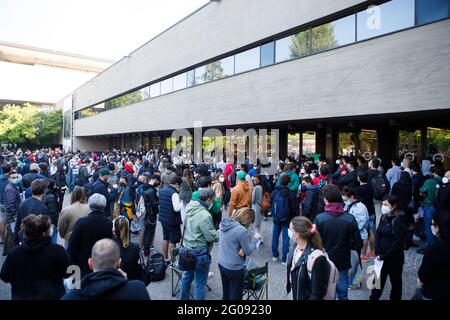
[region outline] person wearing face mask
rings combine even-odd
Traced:
[[[299,216],[292,219],[289,228],[289,236],[295,242],[288,255],[287,272],[287,293],[292,292],[293,300],[323,300],[327,294],[330,274],[331,270],[331,265],[328,261],[326,254],[319,255],[314,261],[311,261],[313,252],[317,250],[324,252],[321,238],[316,226],[307,218]]]
[[[169,252],[176,247],[177,243],[179,243],[181,238],[181,233],[180,226],[182,223],[180,212],[182,208],[182,202],[179,198],[179,192],[182,181],[181,177],[175,176],[171,181],[170,186],[161,189],[159,193],[159,218],[163,231],[162,251],[167,264],[171,263],[169,256]]]
[[[436,210],[438,211],[442,210],[445,211],[450,212],[450,170],[445,173],[445,174],[440,185],[439,186],[436,199]]]
[[[261,235],[257,232],[252,238],[249,233],[249,227],[255,220],[255,212],[249,208],[243,208],[234,212],[231,218],[228,217],[221,221],[219,232],[219,244],[218,263],[221,275],[223,292],[223,300],[242,300],[245,275],[245,265],[246,257],[250,256],[256,249],[258,241],[261,241]]]
[[[219,233],[214,227],[212,219],[208,209],[212,207],[215,196],[212,188],[200,188],[198,192],[199,194],[197,200],[193,198],[187,206],[187,213],[185,227],[183,233],[182,248],[196,257],[195,271],[183,271],[180,300],[188,300],[192,281],[194,281],[194,300],[205,300],[206,287],[211,261],[210,251],[212,250],[213,243],[219,241]],[[182,253],[180,248],[180,255]]]
[[[359,184],[357,177],[356,163],[352,161],[349,161],[346,165],[346,174],[342,175],[337,181],[336,184],[342,189],[345,185],[349,188],[356,188]]]
[[[119,185],[122,191],[121,192],[119,199],[120,206],[121,208],[120,213],[121,211],[121,215],[127,217],[130,222],[133,218],[135,214],[135,207],[134,203],[136,195],[136,194],[132,187],[129,186],[126,178],[122,177],[119,180]]]
[[[15,238],[14,231],[12,227],[13,222],[15,221],[19,211],[21,200],[19,189],[20,183],[17,172],[11,169],[8,174],[8,183],[6,186],[3,194],[5,210],[5,229],[3,251],[3,256],[6,256],[9,252],[15,245]]]
[[[223,201],[225,192],[223,185],[224,179],[224,177],[222,173],[216,173],[213,178],[212,180],[211,187],[214,192],[217,199],[220,199],[221,206],[223,205]]]
[[[342,193],[342,197],[344,204],[344,211],[349,213],[354,216],[358,226],[361,238],[363,242],[367,242],[368,236],[369,216],[367,208],[357,197],[355,190],[344,186]],[[362,268],[361,261],[367,261],[368,259],[364,254],[364,252],[360,254],[357,251],[353,250],[351,252],[351,269],[349,273],[349,286],[356,287],[360,288],[361,284],[355,277],[358,272],[362,272]]]
[[[388,275],[392,286],[390,296],[390,300],[401,300],[402,292],[402,276],[404,260],[404,243],[407,230],[407,226],[405,222],[404,213],[399,206],[397,196],[389,195],[384,198],[381,209],[383,214],[376,232],[375,249],[376,259],[383,261],[380,279],[381,288],[373,288],[369,300],[379,300],[382,294]]]
[[[117,188],[111,187],[107,182],[111,174],[110,169],[104,168],[99,171],[99,178],[93,185],[91,194],[96,194],[94,193],[102,194],[105,198],[107,202],[106,206],[103,210],[103,212],[106,217],[111,217],[112,207],[117,195]],[[88,196],[89,198],[89,193]]]
[[[437,237],[438,241],[429,248],[426,249],[421,265],[418,271],[418,275],[422,293],[425,299],[442,300],[450,300],[450,273],[448,272],[450,269],[450,217],[449,212],[443,211],[437,211],[433,219],[431,228],[434,235]]]
[[[184,223],[186,215],[186,207],[192,198],[192,195],[194,187],[194,182],[193,177],[191,171],[187,168],[186,167],[183,171],[182,182],[180,187],[180,191],[179,196],[182,203],[183,204],[181,212],[182,222]]]
[[[52,227],[49,217],[44,215],[29,215],[22,222],[23,242],[10,252],[3,265],[0,274],[0,279],[7,283],[11,283],[11,296],[13,300],[18,300],[29,299],[36,300],[40,299],[49,300],[59,299],[64,295],[65,291],[63,283],[63,279],[68,277],[67,268],[72,264],[70,257],[66,251],[62,246],[52,243],[51,239]]]

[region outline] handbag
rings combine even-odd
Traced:
[[[183,244],[185,233],[186,232],[187,216],[186,219],[183,230],[183,233],[179,249],[178,260],[178,266],[181,271],[195,271],[196,267],[196,261],[197,256],[190,250],[184,247]]]
[[[140,249],[140,265],[142,277],[142,279],[146,286],[147,286],[151,283],[153,270],[151,269],[149,265],[145,263],[145,259],[144,258],[143,253]]]
[[[271,206],[271,194],[269,192],[265,192],[263,195],[263,199],[261,207],[261,211],[262,213],[266,213],[270,210]]]

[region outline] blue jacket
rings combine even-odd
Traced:
[[[21,199],[19,190],[18,189],[14,184],[10,183],[8,183],[5,188],[3,198],[4,196],[4,202],[5,208],[7,215],[12,216],[17,214],[19,210],[19,207],[21,203]]]
[[[320,194],[321,188],[318,186],[311,186],[307,189],[305,198],[302,203],[302,216],[303,216],[307,217],[310,221],[314,221],[315,217],[318,212],[317,213],[317,209],[320,199]]]
[[[31,186],[31,184],[34,180],[41,179],[47,179],[46,177],[38,173],[32,172],[30,172],[22,177],[22,182],[23,186],[25,189]]]
[[[49,210],[47,206],[46,206],[44,202],[32,197],[23,201],[19,208],[19,211],[17,215],[17,221],[16,219],[15,230],[17,236],[19,232],[21,224],[24,218],[31,214],[40,215],[40,214],[45,215],[49,215]]]
[[[4,193],[5,189],[9,182],[8,177],[6,174],[4,174],[0,176],[0,204],[4,204]]]
[[[172,195],[177,192],[175,188],[171,186],[161,189],[159,196],[159,203],[160,207],[159,212],[159,221],[164,224],[171,225],[178,225],[182,223],[180,212],[176,212],[173,207],[172,200]]]

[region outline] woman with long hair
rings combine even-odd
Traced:
[[[181,215],[183,223],[185,222],[186,216],[186,208],[187,204],[191,201],[192,197],[192,193],[194,188],[194,181],[192,173],[189,168],[185,168],[183,171],[182,180],[180,187],[179,197],[182,202]]]
[[[113,230],[114,240],[119,246],[121,254],[121,265],[120,267],[127,275],[128,280],[142,280],[142,276],[141,270],[139,264],[140,254],[138,245],[130,241],[130,222],[125,216],[119,216],[113,220]]]
[[[327,293],[331,269],[331,265],[324,251],[321,238],[315,224],[312,224],[308,218],[301,216],[296,216],[290,221],[289,232],[290,238],[294,241],[294,245],[288,255],[287,264],[287,288],[288,294],[292,289],[293,300],[320,300],[324,299]],[[312,261],[314,251],[321,250],[323,253]],[[312,265],[310,271],[308,265]]]

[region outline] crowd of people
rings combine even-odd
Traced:
[[[265,175],[259,162],[238,164],[221,162],[210,164],[187,164],[160,150],[141,151],[67,152],[58,149],[20,150],[13,152],[4,150],[0,157],[0,239],[6,259],[1,270],[0,279],[11,284],[11,299],[150,299],[144,283],[144,265],[156,251],[161,251],[167,266],[178,266],[182,271],[180,299],[204,300],[211,266],[211,251],[215,243],[218,247],[218,262],[225,301],[242,299],[249,256],[261,246],[270,244],[273,260],[286,266],[286,286],[294,300],[327,299],[348,300],[348,290],[362,287],[362,262],[378,260],[383,263],[378,285],[371,291],[370,300],[380,300],[388,276],[392,285],[390,296],[392,300],[401,300],[404,251],[419,246],[414,236],[424,239],[426,245],[417,252],[425,255],[418,273],[418,289],[423,299],[450,299],[450,171],[445,172],[442,163],[424,160],[420,165],[407,159],[393,158],[389,168],[384,168],[377,157],[368,161],[362,157],[340,156],[333,165],[320,158],[316,161],[305,156],[280,161],[276,175]],[[81,274],[81,288],[71,288],[67,286],[68,267],[77,265]],[[272,239],[263,239],[260,228],[265,222],[272,227]],[[158,223],[162,230],[162,247],[155,248],[155,234]],[[64,204],[65,193],[70,193],[70,204]],[[131,234],[136,234],[138,242],[132,241]]]

